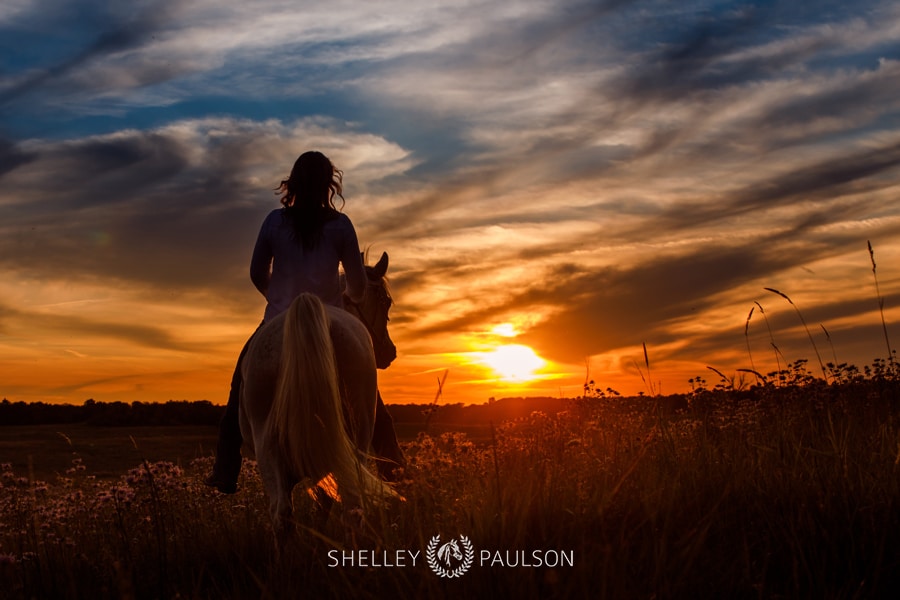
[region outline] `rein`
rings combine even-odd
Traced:
[[[343,302],[346,310],[358,318],[364,325],[373,340],[381,341],[381,336],[376,336],[374,329],[374,323],[370,322],[364,313],[360,308],[360,303],[353,302],[347,295],[343,295]],[[374,284],[370,283],[368,287],[378,287]]]
[[[354,302],[345,294],[343,297],[343,304],[345,309],[356,317],[360,321],[361,321],[373,339],[375,336],[371,325],[365,317],[360,309],[359,304]]]

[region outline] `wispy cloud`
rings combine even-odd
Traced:
[[[145,306],[156,322],[131,328],[117,315],[60,311],[40,335],[120,340],[123,346],[199,356],[205,342],[225,379],[232,354],[259,319],[261,299],[247,282],[247,262],[257,226],[278,201],[273,190],[301,151],[319,147],[345,170],[347,205],[364,245],[391,253],[396,306],[391,324],[402,356],[381,381],[410,401],[411,386],[500,322],[517,321],[521,340],[567,373],[590,357],[628,379],[628,350],[648,342],[663,373],[680,378],[686,365],[710,354],[742,367],[744,317],[763,286],[785,288],[859,356],[870,322],[865,240],[872,239],[886,266],[900,257],[900,143],[897,39],[900,11],[887,1],[813,8],[783,1],[764,5],[633,1],[586,2],[296,3],[146,2],[124,9],[82,0],[63,10],[46,3],[9,4],[0,9],[0,34],[22,44],[0,79],[0,266],[6,283],[0,286],[0,331],[22,331],[20,321],[34,317],[32,297],[70,287],[79,293],[39,299],[42,305],[79,300],[105,287],[121,308]],[[881,283],[889,298],[896,299],[900,277],[887,267]],[[790,319],[772,311],[784,339],[795,340]],[[58,343],[86,357],[91,349]]]

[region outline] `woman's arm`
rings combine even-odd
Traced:
[[[340,258],[346,278],[346,288],[343,293],[353,302],[357,303],[361,301],[365,293],[367,280],[362,256],[359,249],[358,239],[354,228],[348,217],[346,221],[347,226],[340,252]]]
[[[250,265],[250,278],[254,285],[264,297],[267,297],[268,288],[271,276],[271,270],[273,255],[268,235],[267,226],[270,216],[263,224],[260,230],[253,252]]]

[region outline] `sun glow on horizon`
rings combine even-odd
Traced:
[[[538,356],[530,347],[518,344],[500,345],[490,352],[480,353],[480,361],[492,370],[503,380],[514,383],[522,383],[536,378],[536,371],[545,365],[546,361]]]

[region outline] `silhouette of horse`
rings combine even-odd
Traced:
[[[286,312],[263,325],[250,342],[242,366],[243,381],[240,404],[240,423],[242,435],[256,455],[259,471],[269,499],[269,509],[279,549],[289,539],[293,531],[291,492],[300,482],[322,498],[330,483],[336,485],[337,498],[347,507],[364,506],[368,498],[378,499],[393,496],[394,492],[369,469],[368,453],[373,431],[376,400],[376,353],[380,364],[390,364],[397,352],[387,332],[387,311],[391,304],[384,279],[388,264],[388,254],[384,254],[374,267],[366,267],[368,286],[363,300],[353,308],[358,317],[345,310],[324,304],[313,294],[300,294]]]

